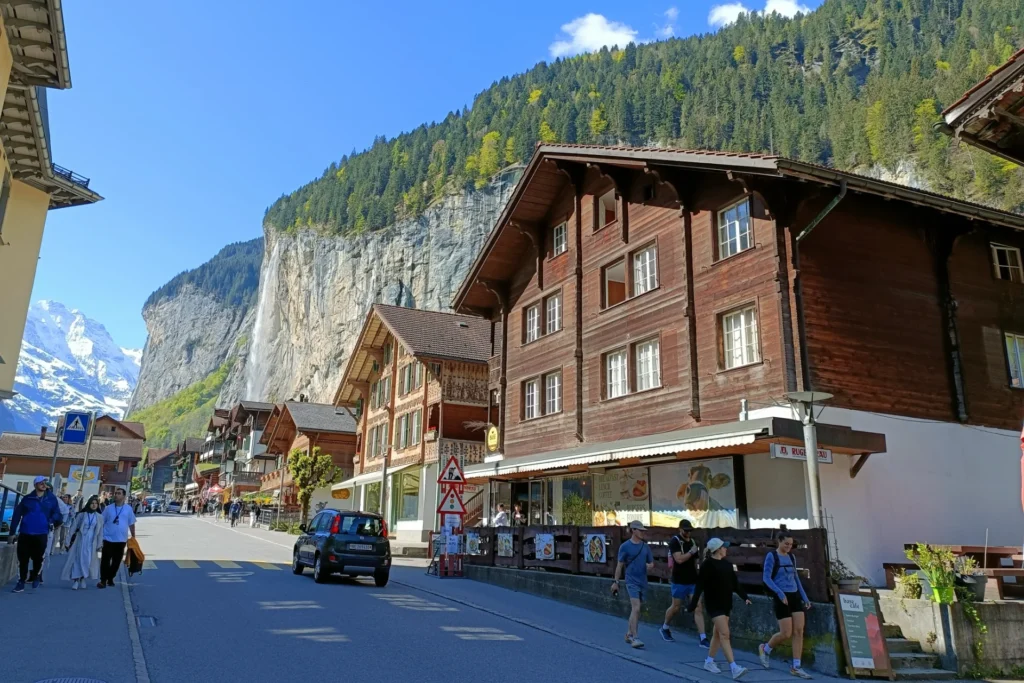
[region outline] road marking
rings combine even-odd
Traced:
[[[277,635],[282,635],[291,636],[296,638],[309,640],[322,643],[339,642],[350,642],[350,639],[345,635],[337,633],[335,627],[324,627],[322,628],[273,629],[268,632]]]
[[[373,593],[373,597],[380,599],[394,606],[415,611],[459,611],[458,608],[446,606],[442,604],[428,601],[416,596],[408,594],[391,594]]]
[[[239,569],[242,567],[235,562],[228,560],[213,560],[214,563],[219,567],[227,569]]]
[[[260,601],[261,609],[268,610],[287,610],[310,609],[323,609],[323,607],[314,601]]]
[[[200,567],[195,561],[189,560],[174,560],[174,562],[179,568],[184,569],[196,569]]]
[[[222,583],[243,583],[247,581],[244,577],[252,576],[254,572],[208,572],[208,575],[216,581]]]
[[[262,569],[269,570],[281,570],[281,567],[269,562],[253,562],[251,563]]]
[[[443,626],[442,630],[453,634],[457,637],[464,640],[506,641],[522,641],[523,639],[517,635],[506,633],[497,628],[487,627],[451,627]]]
[[[143,566],[143,570],[152,569],[157,569],[157,566],[155,562],[151,560],[145,560]]]
[[[136,683],[150,683],[150,679],[142,645],[128,587],[127,572],[121,570],[119,583],[121,590],[131,644],[135,673]]]

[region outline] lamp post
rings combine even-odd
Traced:
[[[787,399],[800,406],[799,412],[803,428],[803,432],[806,455],[806,466],[809,490],[810,524],[811,528],[818,528],[822,526],[822,514],[819,472],[817,453],[818,449],[814,411],[815,403],[822,403],[831,399],[833,395],[825,392],[803,391],[801,392],[790,392],[785,395]]]

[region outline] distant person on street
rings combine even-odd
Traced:
[[[123,559],[125,547],[129,537],[135,537],[136,517],[132,508],[127,502],[125,489],[117,487],[114,494],[114,501],[103,510],[102,542],[102,553],[100,567],[100,580],[97,585],[99,589],[115,585],[114,578]]]
[[[59,539],[58,543],[63,553],[67,553],[67,547],[69,543],[72,531],[71,531],[74,521],[76,513],[76,508],[70,494],[66,494],[61,497],[68,511],[63,515],[63,522],[57,535]]]
[[[229,516],[231,504],[229,501],[225,501],[221,507],[221,519],[226,520]]]
[[[505,527],[510,526],[510,522],[509,515],[504,505],[505,504],[498,504],[497,509],[497,513],[494,518],[493,526],[498,527]]]
[[[28,572],[30,559],[33,567],[31,578],[34,588],[38,588],[41,581],[41,574],[51,526],[60,526],[63,519],[57,499],[47,487],[47,477],[38,475],[34,480],[34,491],[24,496],[14,510],[10,525],[9,543],[14,543],[17,538],[17,555],[19,563],[19,579],[12,592],[19,593],[24,592],[26,580],[30,578]]]
[[[76,515],[73,526],[70,530],[70,539],[68,545],[68,556],[61,574],[61,579],[72,581],[72,590],[85,589],[87,580],[100,579],[100,561],[98,554],[103,544],[103,517],[97,496],[92,496],[87,502],[85,508]]]
[[[805,679],[813,678],[801,668],[801,659],[804,635],[805,611],[810,609],[811,605],[801,584],[796,566],[796,560],[792,552],[794,538],[789,532],[782,532],[778,537],[778,548],[766,555],[763,568],[763,584],[772,591],[774,611],[779,624],[779,631],[772,636],[768,642],[759,646],[759,658],[765,669],[770,668],[770,656],[774,648],[791,639],[793,657],[789,674]]]
[[[240,516],[242,507],[240,502],[236,499],[230,506],[229,510],[231,527],[234,528]]]
[[[513,524],[517,526],[526,525],[526,518],[524,514],[520,503],[516,503],[514,506],[513,519]]]
[[[732,677],[737,680],[747,673],[747,669],[736,663],[731,646],[729,624],[734,592],[738,595],[749,605],[751,602],[739,582],[732,563],[725,559],[727,552],[727,544],[718,538],[711,538],[707,544],[706,551],[707,555],[701,563],[696,588],[688,608],[692,612],[696,610],[702,593],[705,597],[705,604],[714,627],[709,650],[704,666],[705,670],[712,673],[722,673],[714,660],[720,645],[730,666]]]
[[[628,623],[628,629],[625,638],[627,644],[634,648],[641,648],[645,645],[638,639],[638,625],[641,608],[648,586],[648,572],[654,568],[653,554],[643,537],[645,527],[641,521],[629,522],[631,537],[620,545],[618,553],[614,580],[611,588],[613,595],[618,595],[619,585],[619,577],[625,574],[626,590],[630,600],[631,610]]]
[[[250,528],[255,527],[258,523],[260,512],[260,507],[258,502],[254,502],[251,508],[250,515]]]
[[[672,602],[665,614],[664,624],[659,631],[665,641],[674,641],[670,628],[671,621],[689,602],[695,591],[698,577],[698,563],[699,547],[695,540],[690,537],[694,528],[690,520],[684,519],[679,522],[679,533],[669,540],[669,553],[671,572],[670,582]],[[702,647],[709,647],[701,606],[699,605],[693,614],[699,635],[699,642]]]

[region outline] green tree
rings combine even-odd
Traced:
[[[339,470],[334,464],[331,455],[322,452],[319,447],[313,447],[312,452],[299,448],[293,449],[289,455],[287,466],[298,492],[298,497],[301,508],[301,523],[305,524],[308,518],[309,506],[313,493],[317,490],[335,482],[339,474]]]
[[[539,136],[541,141],[545,143],[552,143],[557,142],[557,135],[548,123],[547,121],[541,121],[539,128]]]
[[[515,164],[518,160],[515,143],[515,137],[510,136],[506,139],[504,155],[504,160],[506,164]]]
[[[589,123],[589,128],[592,136],[595,141],[599,140],[608,127],[608,121],[604,116],[604,107],[597,107],[592,112]]]

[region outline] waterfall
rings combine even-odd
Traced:
[[[281,239],[275,239],[269,259],[265,261],[261,277],[256,314],[246,367],[245,399],[257,401],[266,401],[270,398],[266,394],[270,371],[269,349],[279,330],[280,324],[277,313],[274,309],[277,302],[280,266]]]

